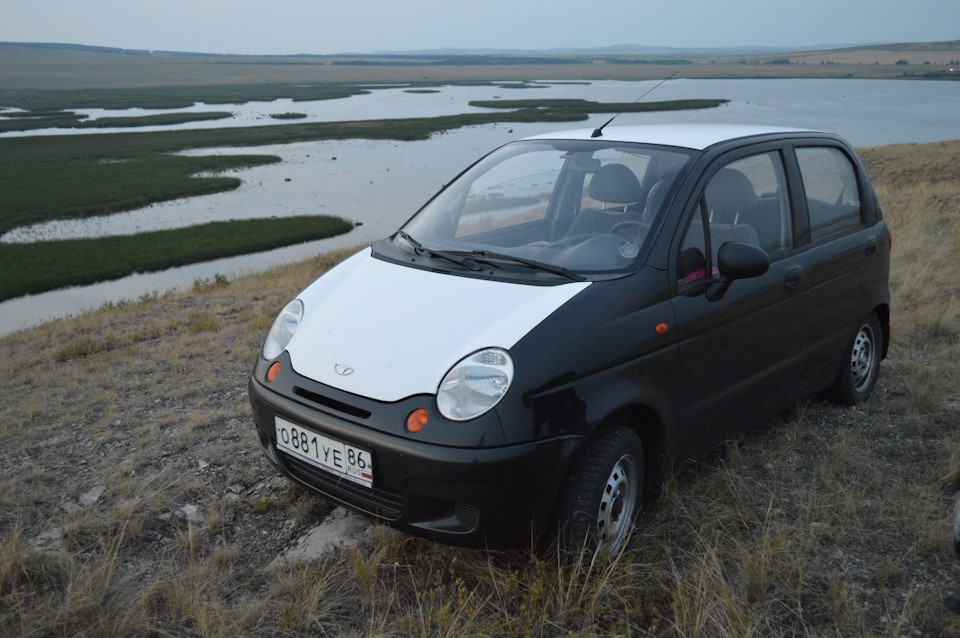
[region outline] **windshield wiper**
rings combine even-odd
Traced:
[[[398,230],[396,234],[406,240],[416,251],[425,253],[433,257],[442,258],[467,268],[472,271],[478,271],[482,269],[474,260],[456,255],[448,252],[437,250],[425,247],[403,230]]]
[[[511,255],[496,253],[485,250],[473,250],[466,254],[475,259],[488,263],[492,260],[499,260],[512,262],[521,264],[531,268],[562,276],[577,282],[586,281],[585,278],[560,266],[555,266]]]

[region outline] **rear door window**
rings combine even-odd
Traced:
[[[802,178],[810,221],[811,241],[815,243],[824,239],[845,233],[861,226],[862,210],[858,185],[854,168],[847,156],[837,148],[829,147],[802,147],[795,150]]]

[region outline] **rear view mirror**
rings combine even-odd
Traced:
[[[719,248],[717,266],[722,278],[706,291],[706,296],[709,301],[715,301],[721,298],[734,280],[756,277],[765,274],[769,268],[769,258],[765,251],[754,245],[740,242],[726,242]]]
[[[752,278],[766,273],[769,268],[769,258],[765,251],[751,244],[736,242],[727,242],[720,247],[718,255],[718,268],[722,277],[727,277],[731,279]]]

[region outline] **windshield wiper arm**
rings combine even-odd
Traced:
[[[498,260],[508,261],[521,264],[535,269],[565,277],[571,280],[581,282],[587,279],[563,267],[548,264],[511,255],[496,253],[484,250],[474,250],[469,252],[469,256],[481,261]]]
[[[425,247],[403,230],[398,230],[396,234],[406,240],[416,251],[425,253],[433,257],[442,258],[467,268],[472,271],[478,271],[482,269],[474,260],[447,252],[433,249]]]

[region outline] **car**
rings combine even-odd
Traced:
[[[824,392],[842,404],[857,404],[872,395],[889,341],[889,264],[892,239],[865,169],[849,144],[834,134],[779,127],[728,125],[650,125],[577,130],[530,137],[501,146],[462,172],[395,232],[324,273],[285,307],[269,330],[249,381],[249,399],[265,456],[287,477],[332,501],[411,533],[456,545],[491,547],[554,546],[613,554],[625,548],[645,494],[685,459],[696,458],[811,395]]]

